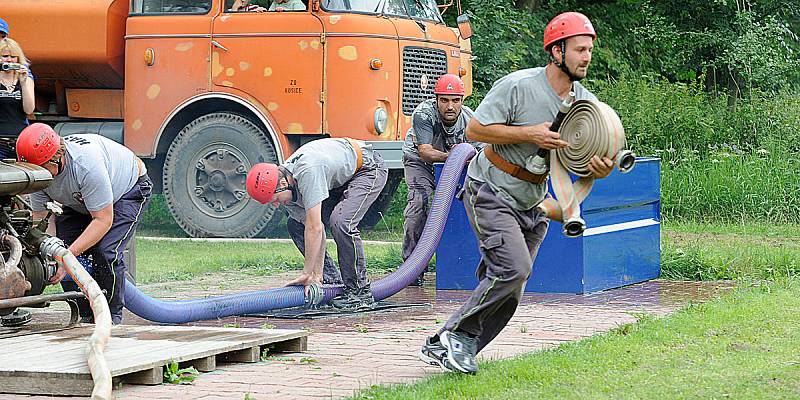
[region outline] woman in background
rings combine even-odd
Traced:
[[[30,77],[27,65],[29,64],[19,44],[11,38],[0,39],[0,158],[15,158],[14,144],[21,131],[28,125],[27,116],[33,113],[35,108],[34,87],[33,81]]]

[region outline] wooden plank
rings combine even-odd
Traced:
[[[153,385],[161,384],[163,381],[164,367],[154,367],[141,371],[123,375],[119,378],[123,382],[132,384]]]
[[[274,343],[266,346],[268,346],[271,352],[303,352],[307,350],[308,346],[308,339],[306,335],[302,337],[296,338]]]
[[[223,353],[217,356],[219,362],[225,362],[230,363],[235,362],[252,363],[260,361],[260,346],[255,346],[248,348],[234,351]]]
[[[46,374],[34,372],[22,371],[8,372],[0,371],[0,393],[13,393],[39,395],[44,394],[70,396],[90,396],[94,385],[91,376],[82,377],[71,374]]]
[[[260,360],[262,348],[270,347],[274,351],[303,351],[307,349],[308,332],[297,330],[272,330],[237,328],[218,328],[171,326],[115,326],[108,344],[105,355],[115,381],[139,384],[157,384],[163,381],[163,367],[172,360],[184,366],[192,365],[200,371],[207,372],[215,369],[217,362],[256,362]],[[87,396],[91,393],[92,381],[86,363],[86,344],[94,328],[91,324],[64,331],[37,334],[21,337],[0,339],[0,347],[5,351],[0,368],[0,392]]]
[[[216,369],[216,355],[209,356],[193,360],[186,361],[181,363],[180,367],[183,368],[190,366],[195,367],[198,371],[203,372],[208,372],[212,371]]]

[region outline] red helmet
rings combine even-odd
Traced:
[[[49,161],[58,151],[60,146],[61,140],[58,134],[48,125],[41,123],[34,123],[23,129],[16,142],[16,151],[18,156],[18,160],[38,165],[42,165]]]
[[[556,42],[560,40],[575,36],[584,35],[588,35],[595,39],[597,35],[588,17],[578,12],[565,12],[557,16],[550,21],[546,27],[544,33],[544,50],[548,51],[549,47]]]
[[[457,75],[453,74],[446,74],[439,77],[436,83],[434,90],[434,94],[439,95],[456,95],[465,96],[465,84]]]
[[[246,177],[246,188],[249,195],[255,200],[263,204],[269,203],[274,195],[280,176],[280,172],[277,165],[269,163],[258,163],[251,168]]]

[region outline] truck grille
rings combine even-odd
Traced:
[[[441,76],[447,73],[447,56],[445,50],[408,46],[403,48],[403,86],[402,109],[404,115],[411,115],[417,105],[423,101],[434,97],[434,88],[436,80]]]

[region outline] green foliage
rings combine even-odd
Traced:
[[[194,380],[199,373],[194,367],[180,368],[178,363],[174,361],[170,361],[164,368],[164,383],[177,384],[192,384]]]

